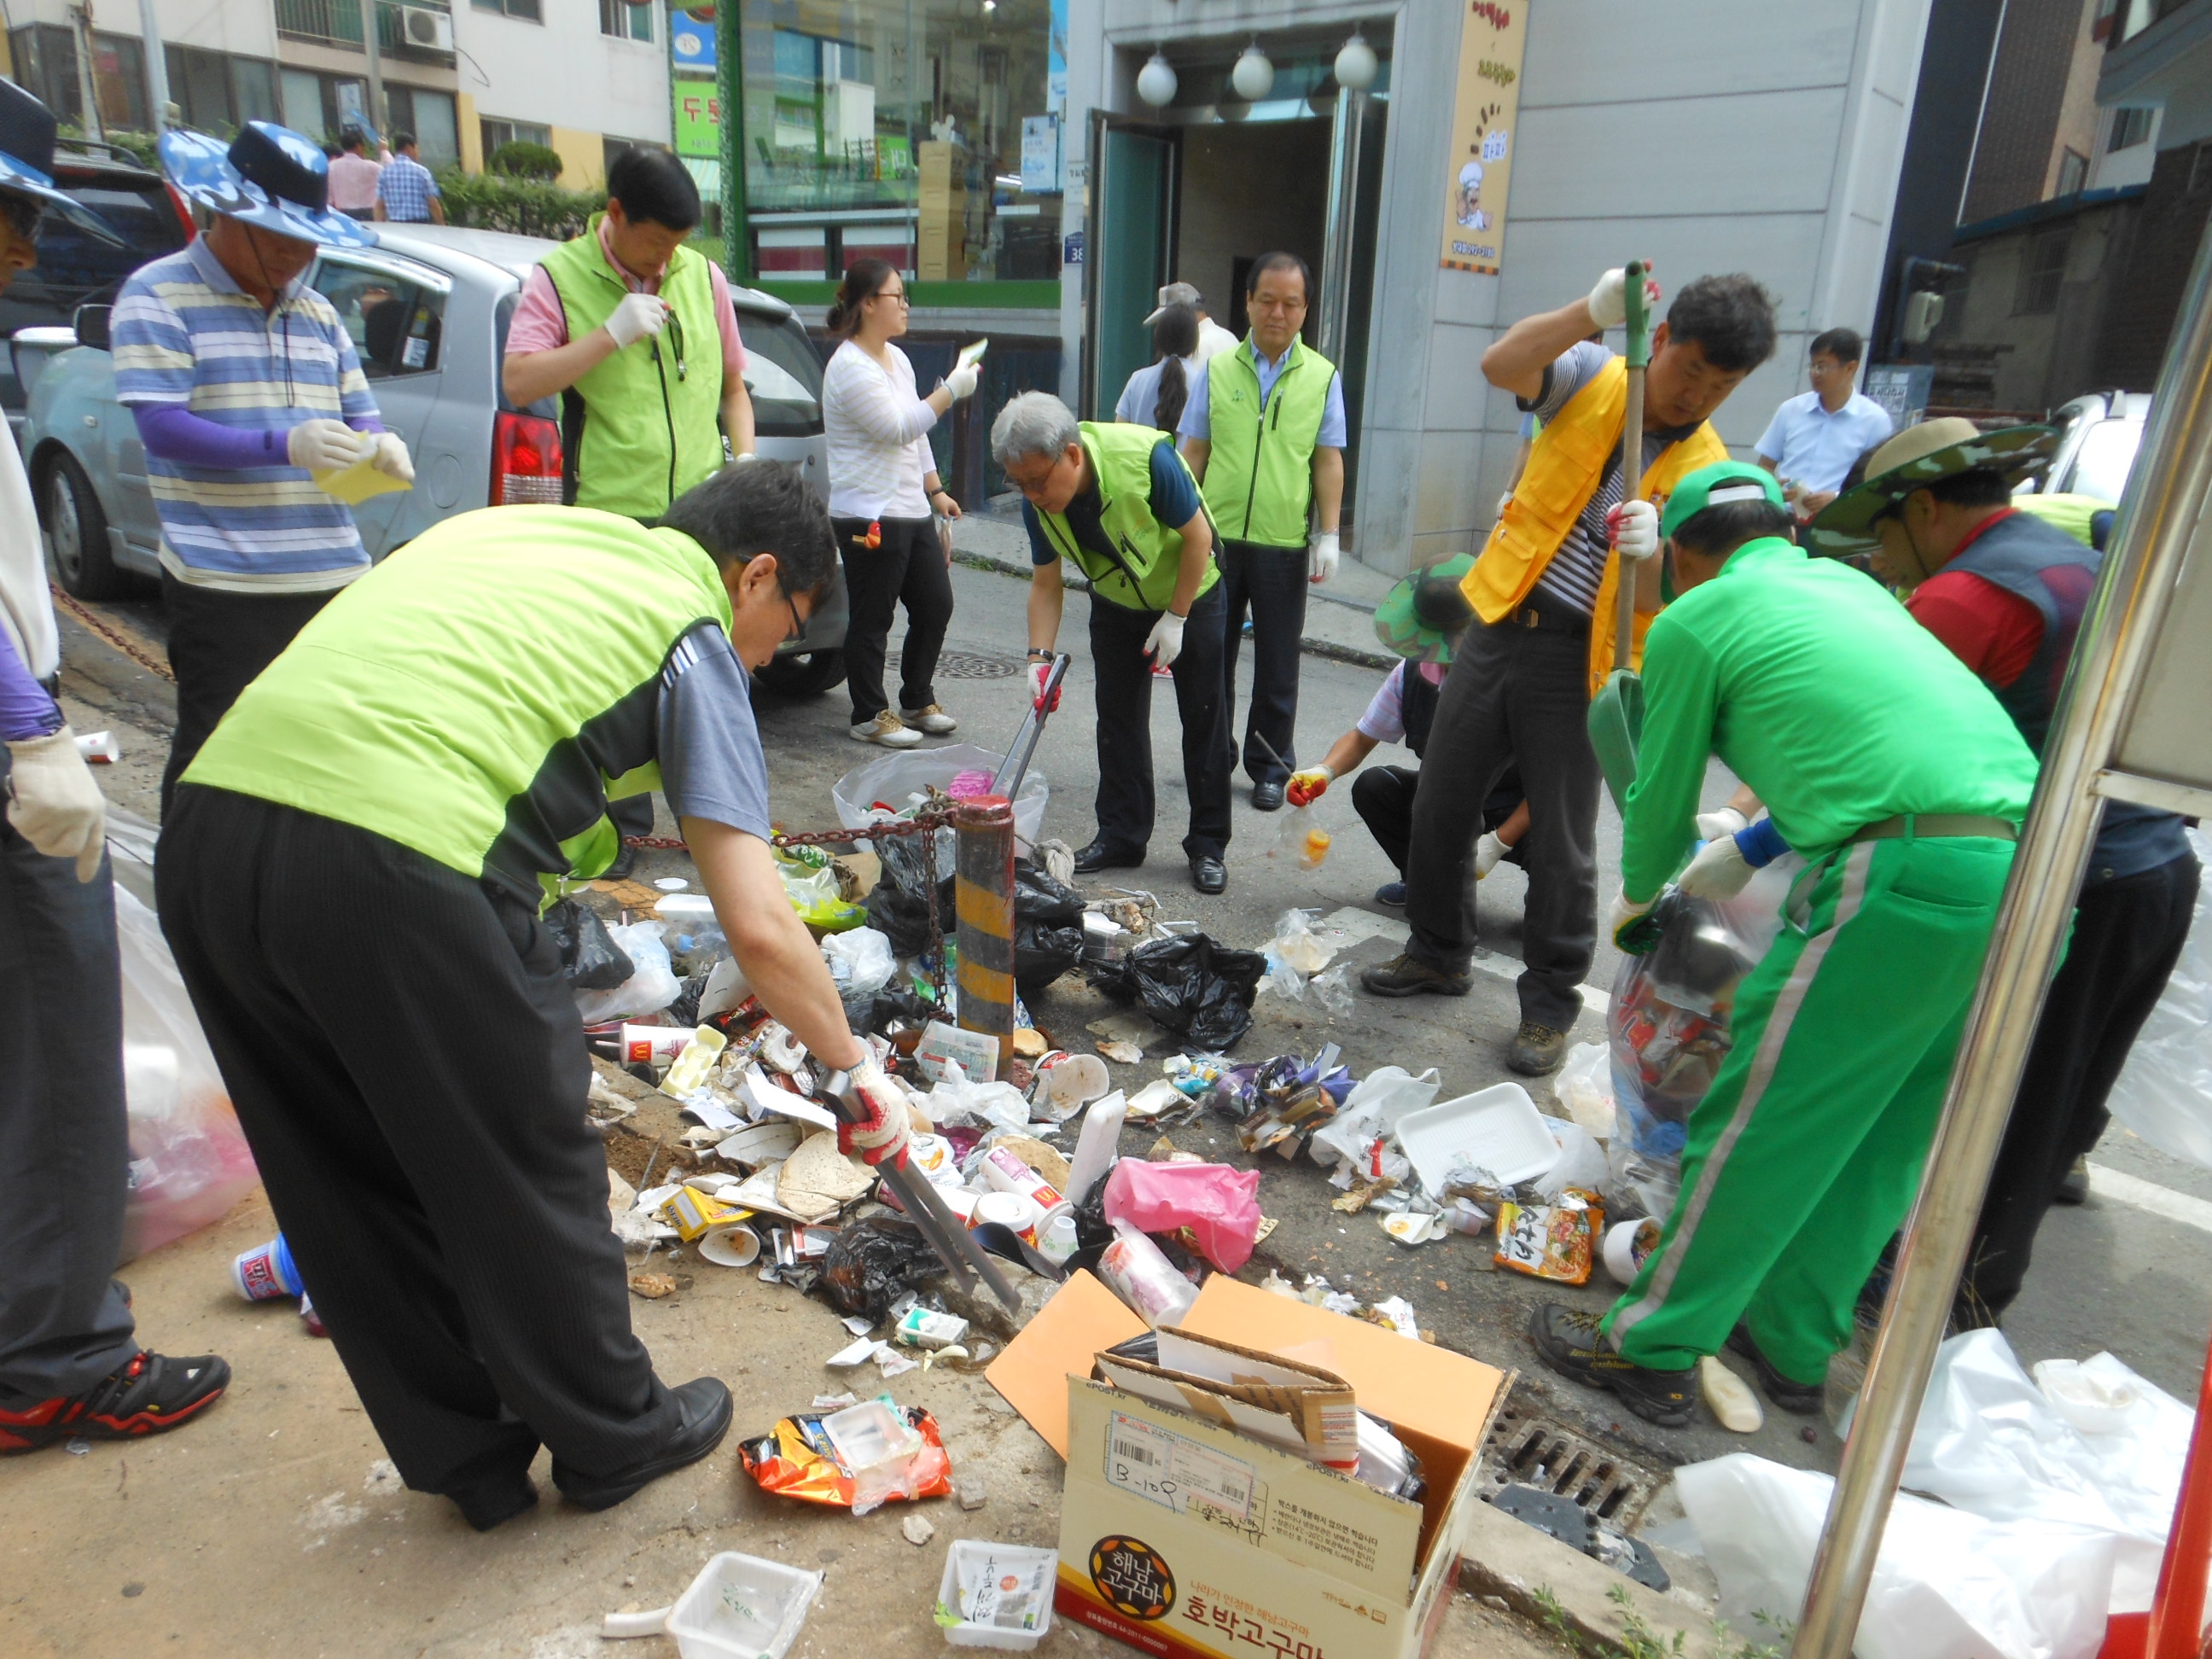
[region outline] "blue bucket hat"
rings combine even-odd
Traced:
[[[123,239],[96,214],[56,188],[52,173],[57,132],[57,119],[40,100],[11,81],[0,80],[0,190],[18,195],[58,211],[90,233],[121,246]]]
[[[327,207],[328,161],[319,147],[297,132],[266,121],[248,121],[227,149],[216,139],[202,133],[172,130],[161,137],[159,148],[164,170],[179,191],[197,205],[269,231],[300,240],[351,246],[375,246],[375,237],[358,222]]]

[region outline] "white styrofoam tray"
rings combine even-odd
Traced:
[[[1461,1166],[1486,1170],[1506,1186],[1533,1180],[1547,1173],[1560,1156],[1560,1149],[1528,1093],[1518,1084],[1504,1083],[1407,1115],[1397,1126],[1399,1145],[1431,1194],[1442,1195],[1449,1170]]]

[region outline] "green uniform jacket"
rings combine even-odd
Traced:
[[[1180,574],[1182,542],[1180,527],[1161,525],[1152,515],[1150,504],[1152,457],[1162,446],[1188,471],[1170,438],[1150,428],[1127,422],[1079,422],[1079,436],[1087,455],[1102,501],[1101,530],[1117,553],[1110,561],[1080,544],[1064,514],[1037,511],[1036,517],[1049,543],[1091,580],[1095,595],[1127,609],[1159,612],[1169,608]],[[1193,599],[1210,590],[1220,578],[1209,553],[1208,566]]]
[[[730,627],[731,605],[714,560],[690,538],[608,514],[562,507],[507,507],[472,512],[437,524],[341,592],[243,693],[188,769],[182,781],[242,793],[368,830],[464,873],[537,897],[542,877],[598,874],[619,851],[606,800],[658,787],[658,696],[665,664],[697,626]]]
[[[1231,539],[1270,547],[1306,548],[1312,492],[1312,460],[1335,368],[1328,360],[1296,339],[1289,359],[1262,404],[1249,336],[1235,349],[1215,356],[1206,366],[1210,451],[1204,488],[1206,502],[1222,534]]]
[[[1635,781],[1625,810],[1622,882],[1630,899],[1648,900],[1668,879],[1692,838],[1709,754],[1717,754],[1764,802],[1786,842],[1811,860],[1826,855],[1863,826],[1905,813],[1980,815],[2021,822],[2037,777],[2037,761],[1990,690],[1882,588],[1856,572],[1774,538],[1739,547],[1716,578],[1683,594],[1653,621],[1643,672],[1646,709]]]
[[[672,254],[658,290],[675,313],[661,331],[615,352],[584,375],[563,396],[562,437],[573,504],[646,520],[658,518],[673,500],[721,466],[724,454],[719,417],[723,389],[722,348],[708,263],[697,251],[681,246]],[[630,289],[605,258],[598,232],[602,216],[594,216],[584,234],[556,248],[542,260],[561,301],[573,342],[602,325]]]

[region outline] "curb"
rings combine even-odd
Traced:
[[[1395,656],[1307,635],[1300,640],[1300,651],[1304,654],[1384,672],[1396,665],[1401,659]],[[954,563],[1027,580],[1030,568],[1029,564],[957,547],[953,555]],[[1090,583],[1079,574],[1064,574],[1065,586],[1071,592],[1090,592]],[[1364,613],[1368,607],[1353,602],[1334,601]]]
[[[1724,1639],[1714,1620],[1672,1595],[1655,1592],[1485,1503],[1476,1503],[1461,1547],[1460,1588],[1540,1628],[1567,1638],[1580,1651],[1617,1654],[1660,1652],[1686,1659],[1724,1659],[1742,1650],[1743,1632]],[[1632,1613],[1659,1645],[1628,1644],[1628,1619]]]

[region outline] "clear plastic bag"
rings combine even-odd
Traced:
[[[889,937],[874,928],[864,927],[827,936],[822,942],[822,951],[842,995],[870,996],[889,983],[896,970],[896,962]]]
[[[619,1019],[633,1019],[659,1012],[676,1000],[683,987],[674,972],[671,954],[665,940],[665,925],[654,920],[608,928],[609,935],[635,965],[632,977],[610,990],[576,994],[575,1000],[582,1022],[588,1026]]]
[[[1431,1105],[1441,1088],[1439,1072],[1432,1066],[1416,1077],[1396,1065],[1378,1067],[1354,1087],[1334,1118],[1314,1133],[1309,1146],[1313,1159],[1322,1165],[1346,1164],[1364,1167],[1370,1147],[1377,1136],[1393,1136],[1401,1118]]]
[[[2212,1168],[2212,891],[2200,887],[2191,927],[2179,962],[2109,1095],[2108,1109],[2124,1126],[2169,1155]],[[2199,861],[2212,866],[2212,836],[2191,828],[2189,837]]]

